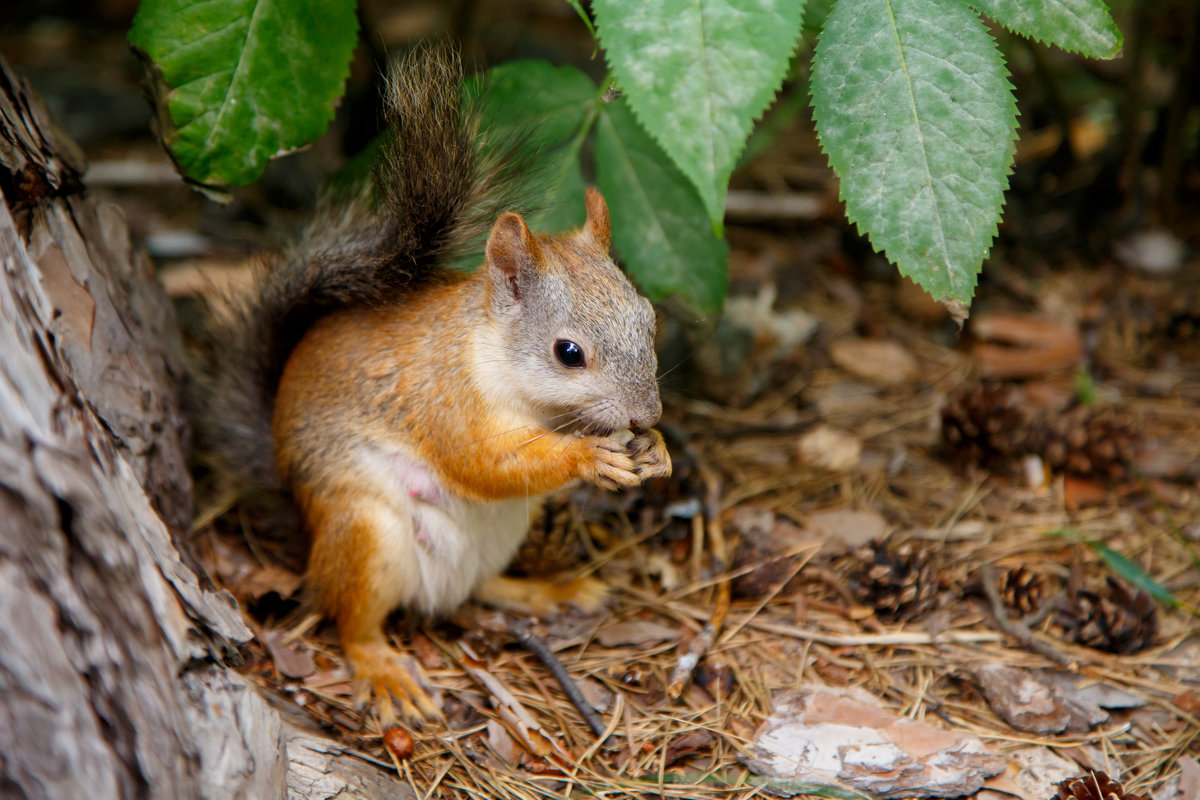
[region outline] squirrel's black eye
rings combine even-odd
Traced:
[[[570,368],[581,368],[585,366],[585,360],[582,348],[574,342],[567,340],[558,340],[554,346],[554,353],[561,364]]]

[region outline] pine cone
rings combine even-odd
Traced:
[[[986,467],[1007,464],[1030,449],[1030,418],[1023,408],[1019,391],[1012,384],[984,382],[970,385],[951,396],[942,410],[942,436],[951,460],[960,464],[975,464]]]
[[[1049,800],[1149,800],[1148,796],[1135,794],[1125,790],[1123,786],[1102,772],[1091,771],[1087,775],[1062,781],[1057,786],[1057,794]]]
[[[1157,608],[1151,595],[1144,590],[1132,591],[1111,575],[1103,592],[1081,590],[1068,600],[1055,619],[1064,628],[1064,632],[1074,642],[1103,651],[1120,654],[1126,654],[1138,652],[1153,644],[1158,634]]]
[[[1129,464],[1136,454],[1138,439],[1127,418],[1107,413],[1093,413],[1086,409],[1076,409],[1047,421],[1038,450],[1046,464],[1053,469],[1077,476],[1119,481],[1129,478]]]
[[[886,621],[908,621],[927,613],[936,605],[940,582],[928,550],[918,548],[910,541],[892,549],[884,540],[873,540],[870,545],[857,549],[853,554],[861,563],[852,578],[852,585],[863,602],[873,607],[878,617]]]
[[[1023,616],[1031,613],[1041,607],[1044,601],[1045,585],[1042,576],[1034,573],[1022,566],[1007,572],[1001,590],[1001,595],[1006,606],[1016,612],[1018,616]]]
[[[569,570],[579,565],[583,559],[584,551],[576,528],[574,516],[567,495],[551,495],[545,499],[535,512],[528,534],[511,563],[510,569],[516,573],[531,576],[549,576]]]

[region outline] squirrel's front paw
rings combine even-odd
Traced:
[[[627,451],[634,463],[635,471],[641,480],[652,478],[669,476],[672,471],[672,462],[663,437],[657,430],[649,429],[636,434],[627,445]]]
[[[625,444],[613,437],[587,437],[586,441],[590,447],[592,460],[581,472],[581,477],[594,483],[605,489],[615,490],[623,486],[636,486],[643,480],[637,471],[634,459],[630,455]]]

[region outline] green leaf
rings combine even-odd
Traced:
[[[529,60],[508,63],[492,69],[483,81],[469,82],[468,92],[480,92],[483,128],[489,141],[503,147],[516,136],[537,152],[529,178],[534,186],[535,203],[541,210],[530,217],[529,225],[537,230],[558,231],[583,224],[585,219],[583,178],[579,163],[582,145],[595,120],[598,88],[588,76],[573,67],[556,67],[544,61]]]
[[[596,148],[597,182],[609,203],[614,243],[632,277],[653,301],[670,294],[680,294],[694,308],[706,314],[720,311],[727,286],[728,244],[717,238],[705,219],[704,206],[686,177],[678,171],[637,121],[623,100],[605,105],[597,125]]]
[[[309,143],[326,129],[341,95],[356,41],[357,22],[353,0],[142,0],[129,35],[131,43],[158,67],[159,114],[164,141],[183,172],[194,181],[218,185],[248,184],[258,177],[271,157]]]
[[[1102,542],[1095,540],[1086,540],[1086,544],[1096,551],[1115,573],[1136,587],[1147,592],[1163,603],[1177,607],[1183,604],[1175,598],[1172,593],[1155,580],[1138,565]]]
[[[781,84],[800,31],[804,0],[594,0],[593,9],[608,62],[638,119],[697,188],[715,230],[722,230],[727,182],[755,119],[764,111]]]
[[[937,298],[970,303],[980,267],[996,233],[1014,147],[1016,107],[1002,58],[979,17],[956,0],[838,0],[826,22],[815,52],[812,85],[814,115],[822,146],[839,178],[848,216],[899,268]]]
[[[1106,59],[1115,57],[1121,50],[1123,39],[1106,3],[1102,0],[997,0],[966,0],[971,7],[985,14],[1010,31],[1069,51],[1078,52],[1090,57]]]
[[[1072,529],[1066,528],[1052,531],[1049,535],[1084,543],[1096,551],[1111,569],[1119,576],[1136,587],[1147,592],[1161,602],[1174,607],[1183,609],[1194,616],[1200,617],[1200,610],[1179,600],[1168,590],[1147,573],[1137,564],[1099,540],[1084,539],[1079,532]]]

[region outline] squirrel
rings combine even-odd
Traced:
[[[512,206],[523,163],[518,139],[508,147],[485,148],[477,107],[461,90],[462,68],[457,51],[445,44],[420,47],[394,67],[388,82],[387,119],[391,127],[373,185],[382,202],[359,201],[317,222],[298,246],[259,265],[252,290],[235,298],[213,351],[221,363],[202,379],[206,443],[242,480],[288,490],[311,540],[304,583],[317,609],[334,620],[361,699],[373,697],[382,716],[393,717],[393,697],[410,719],[439,715],[418,667],[385,640],[384,621],[396,607],[430,615],[450,611],[472,595],[492,604],[544,611],[566,601],[593,607],[603,598],[603,586],[590,577],[563,584],[498,577],[527,533],[534,498],[580,478],[612,490],[671,473],[671,458],[655,425],[661,413],[654,345],[655,311],[610,258],[611,232],[608,207],[598,190],[585,191],[586,223],[562,235],[533,234]],[[446,267],[488,230],[483,265],[471,274]]]

